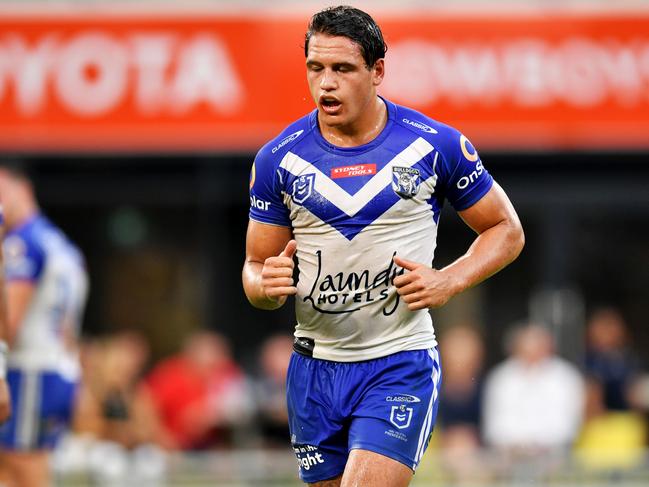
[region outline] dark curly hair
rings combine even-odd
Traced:
[[[380,28],[370,15],[356,8],[349,6],[337,6],[327,8],[313,15],[309,24],[305,37],[305,56],[308,56],[308,48],[310,39],[314,34],[319,33],[335,36],[345,36],[360,46],[362,55],[368,68],[373,67],[377,60],[384,58],[387,48]]]

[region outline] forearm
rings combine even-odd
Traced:
[[[256,308],[267,310],[273,310],[282,306],[286,299],[281,299],[277,300],[269,298],[266,294],[262,285],[262,275],[263,263],[247,260],[244,264],[242,275],[242,280],[245,293],[249,302]]]
[[[452,279],[455,293],[456,294],[474,286],[496,273],[516,259],[524,245],[524,234],[520,222],[516,219],[507,219],[479,234],[466,253],[451,264],[440,270]]]

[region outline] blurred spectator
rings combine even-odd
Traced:
[[[443,335],[440,344],[444,370],[442,396],[440,400],[440,424],[446,431],[455,426],[466,426],[475,431],[477,439],[479,434],[479,425],[481,418],[481,397],[483,378],[483,369],[484,349],[482,339],[474,327],[463,325],[452,328]]]
[[[286,335],[275,335],[267,339],[263,344],[260,351],[260,367],[259,374],[255,381],[255,391],[257,410],[257,421],[266,446],[276,446],[284,448],[290,437],[288,426],[288,418],[286,402],[286,381],[288,365],[293,349],[293,338]]]
[[[229,346],[221,335],[207,331],[199,331],[189,336],[179,354],[165,360],[156,366],[146,379],[146,387],[159,414],[165,431],[163,443],[167,448],[190,449],[202,449],[231,444],[234,430],[249,420],[252,404],[247,380],[239,366],[232,359]]]
[[[443,364],[443,372],[442,391],[440,401],[440,439],[443,456],[448,467],[459,475],[466,475],[472,478],[481,468],[478,459],[480,443],[481,395],[482,397],[484,348],[482,339],[474,327],[467,325],[458,325],[448,330],[440,339],[440,353]]]
[[[82,359],[84,379],[83,386],[80,391],[74,425],[74,433],[89,434],[97,439],[116,443],[126,448],[133,448],[141,444],[157,442],[158,433],[155,411],[146,394],[141,391],[141,377],[149,356],[148,344],[141,335],[133,331],[124,331],[111,336],[85,344]]]
[[[517,453],[532,453],[570,446],[578,433],[582,421],[584,398],[584,384],[579,372],[573,365],[555,355],[552,337],[545,327],[532,324],[515,329],[510,341],[510,357],[491,371],[487,377],[484,400],[484,438],[488,444]]]
[[[628,333],[626,324],[621,314],[614,308],[601,308],[593,313],[587,325],[586,372],[603,385],[604,403],[605,409],[623,411],[629,409],[629,390],[633,380],[640,374],[640,362],[638,358],[628,345]]]
[[[586,419],[578,441],[576,445],[577,450],[576,455],[582,464],[592,469],[603,470],[611,470],[631,468],[640,464],[644,458],[644,448],[646,441],[646,427],[642,414],[628,411],[615,411],[606,409],[604,387],[597,379],[590,377],[587,382],[587,391],[585,413]]]
[[[166,454],[157,446],[161,430],[157,414],[149,397],[142,389],[141,378],[149,356],[149,345],[141,335],[133,331],[124,331],[101,338],[87,340],[82,344],[81,357],[83,380],[78,395],[73,427],[73,434],[66,437],[55,453],[53,467],[55,471],[91,475],[98,485],[111,485],[115,486],[144,484],[151,487],[160,483],[166,472]]]

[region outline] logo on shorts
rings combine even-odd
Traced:
[[[307,471],[312,467],[325,463],[325,461],[321,453],[318,452],[318,448],[314,446],[310,445],[295,445],[294,443],[293,448],[300,468]]]
[[[388,402],[399,402],[404,403],[402,402],[411,403],[416,403],[421,402],[419,398],[415,396],[407,394],[394,394],[396,395],[392,395],[386,396],[385,400]]]
[[[408,199],[412,198],[418,193],[420,185],[420,171],[415,168],[394,166],[392,169],[392,187],[396,194],[403,198]]]
[[[292,197],[293,201],[298,204],[302,204],[312,193],[314,185],[315,178],[315,174],[307,174],[299,177],[293,182],[293,186]]]
[[[413,412],[413,407],[408,407],[404,404],[402,404],[398,406],[392,406],[391,411],[390,417],[390,421],[393,425],[399,429],[404,429],[410,426]]]

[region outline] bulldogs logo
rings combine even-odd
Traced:
[[[418,169],[396,166],[392,168],[393,172],[392,187],[396,194],[405,199],[409,199],[413,197],[418,193],[420,185],[420,173]]]

